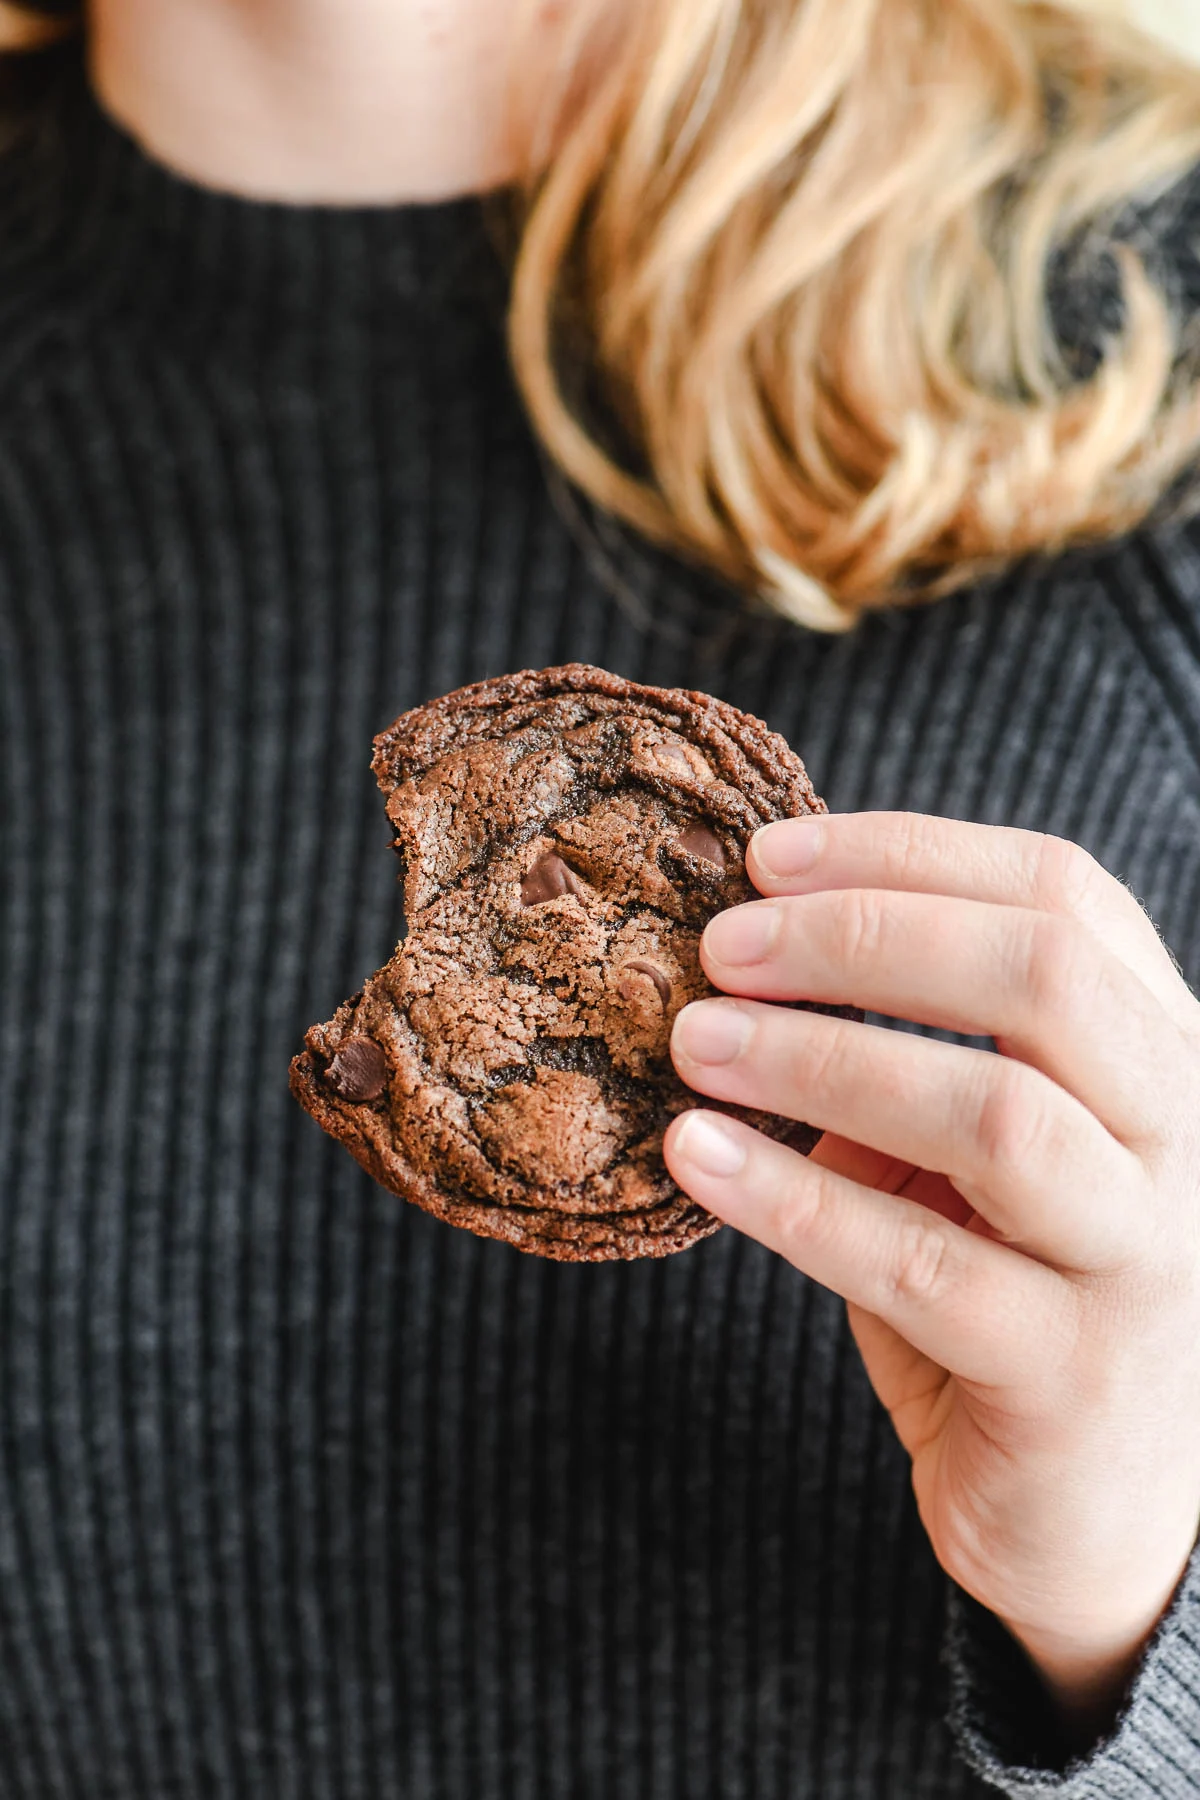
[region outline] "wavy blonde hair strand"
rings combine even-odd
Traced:
[[[531,168],[509,320],[513,363],[537,429],[570,478],[602,506],[653,538],[702,560],[815,629],[846,630],[864,610],[935,597],[1031,552],[1105,539],[1140,524],[1195,459],[1200,442],[1200,391],[1180,378],[1185,323],[1139,252],[1110,233],[1122,207],[1154,201],[1200,160],[1200,71],[1121,21],[1061,6],[1001,0],[643,0],[617,33],[599,12],[578,20],[549,103],[520,120]],[[1090,379],[1073,379],[1052,329],[1046,281],[1054,252],[1088,229],[1118,265],[1125,315]],[[578,398],[585,365],[612,412],[601,428]]]

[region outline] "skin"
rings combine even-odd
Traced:
[[[197,182],[260,199],[343,204],[433,201],[493,188],[518,173],[518,152],[508,129],[505,100],[512,46],[519,41],[522,78],[536,84],[543,55],[552,56],[572,0],[89,0],[88,53],[92,85],[105,106],[157,159]]]
[[[808,1161],[725,1116],[696,1109],[671,1125],[664,1152],[673,1176],[692,1197],[842,1296],[871,1382],[910,1457],[919,1512],[942,1568],[1004,1623],[1040,1673],[1077,1748],[1090,1746],[1109,1724],[1186,1568],[1200,1524],[1200,1008],[1133,895],[1074,844],[1033,833],[897,812],[770,825],[750,843],[747,872],[764,898],[717,916],[701,939],[702,966],[729,998],[696,1002],[676,1017],[671,1048],[680,1075],[702,1093],[806,1119],[827,1133]],[[800,997],[839,1002],[995,1040],[1000,1055],[772,1005]]]
[[[1073,1739],[1086,1747],[1107,1724],[1181,1576],[1200,1523],[1200,1010],[1133,897],[1074,846],[1050,837],[910,815],[848,815],[818,824],[819,859],[808,874],[787,873],[805,826],[786,822],[754,840],[747,869],[766,901],[733,910],[707,928],[702,955],[710,980],[732,998],[696,1003],[679,1014],[671,1041],[678,1071],[699,1092],[810,1120],[827,1134],[808,1161],[720,1115],[691,1111],[670,1128],[665,1155],[676,1181],[698,1201],[843,1296],[869,1376],[911,1458],[920,1513],[942,1568],[1004,1622],[1042,1676]],[[98,97],[151,154],[194,180],[256,198],[348,204],[436,200],[495,187],[519,172],[503,105],[517,21],[524,21],[520,73],[530,92],[574,1],[570,0],[91,0],[88,61]],[[773,1006],[794,996],[837,1001],[996,1038],[999,1057]],[[769,917],[779,928],[773,948],[746,952],[749,920]]]

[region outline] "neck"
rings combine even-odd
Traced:
[[[152,156],[193,181],[251,197],[299,203],[384,204],[445,199],[501,186],[519,174],[506,120],[511,51],[523,5],[487,0],[93,0],[89,12],[89,79],[102,105]],[[530,8],[529,38],[522,43],[522,68],[545,41],[557,8],[545,4]]]

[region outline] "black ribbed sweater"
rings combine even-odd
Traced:
[[[720,587],[619,537],[553,491],[515,395],[501,341],[503,286],[474,202],[380,210],[266,206],[208,192],[157,167],[96,108],[75,68],[33,146],[9,156],[0,193],[0,1800],[780,1800],[1009,1794],[1178,1797],[1200,1792],[1200,1566],[1193,1564],[1112,1736],[1067,1775],[1035,1682],[999,1627],[942,1576],[918,1523],[906,1459],[865,1377],[839,1301],[731,1230],[663,1263],[573,1268],[448,1229],[378,1189],[288,1096],[287,1065],[303,1034],[388,956],[400,923],[390,836],[368,766],[372,735],[412,703],[492,673],[580,658],[646,681],[711,689],[787,733],[833,808],[903,807],[1042,828],[1084,843],[1143,898],[1195,987],[1200,964],[1200,527],[1180,525],[1045,564],[831,640],[749,612]],[[1198,304],[1183,220],[1173,244]]]

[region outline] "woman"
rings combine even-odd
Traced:
[[[1194,1794],[1200,1768],[1200,1006],[1200,530],[1197,526],[1200,76],[1118,25],[1009,0],[679,0],[541,10],[508,35],[504,9],[406,0],[94,0],[85,16],[13,14],[0,197],[0,579],[4,752],[3,1198],[0,1255],[0,1794],[7,1800],[209,1796],[889,1796]],[[719,693],[787,733],[839,817],[757,839],[750,868],[764,898],[709,929],[706,966],[726,995],[680,1014],[672,1054],[696,1089],[804,1116],[827,1131],[809,1163],[699,1109],[673,1128],[665,1154],[678,1181],[735,1227],[664,1263],[594,1268],[543,1263],[449,1229],[377,1189],[289,1100],[286,1067],[305,1029],[387,956],[400,924],[368,762],[370,736],[408,705],[485,674],[572,659]],[[851,1001],[925,1028],[904,1033],[781,1009],[795,995]],[[510,297],[493,244],[521,192]]]

